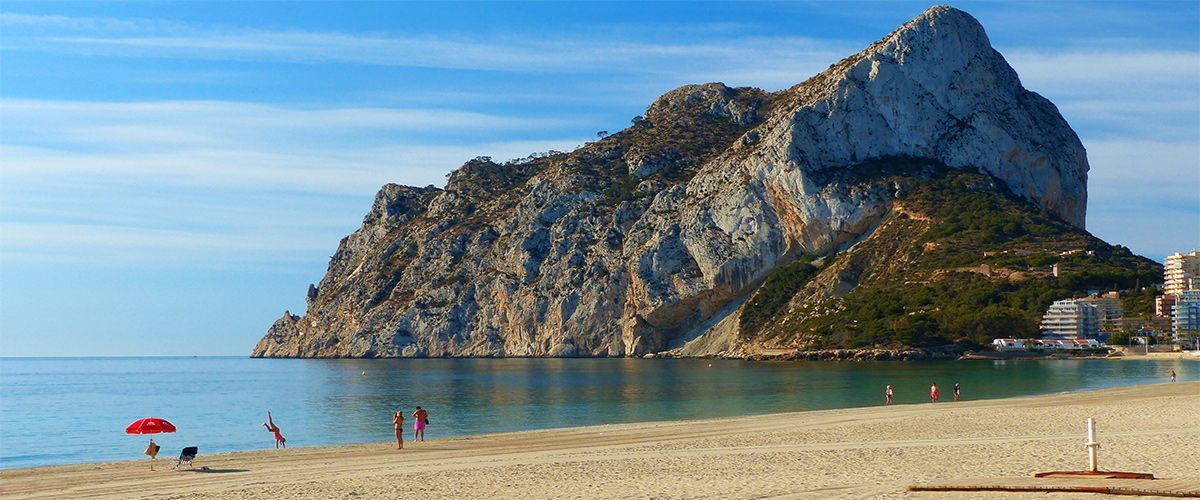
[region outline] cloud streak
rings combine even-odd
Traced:
[[[388,182],[443,185],[445,173],[478,154],[512,159],[548,149],[572,149],[586,138],[524,140],[511,138],[513,134],[545,134],[544,130],[560,130],[570,122],[554,119],[525,118],[441,109],[346,108],[274,105],[223,101],[171,101],[125,102],[2,100],[0,106],[4,119],[0,128],[0,250],[6,262],[82,262],[92,264],[151,262],[262,263],[332,250],[335,241],[353,229],[379,187]]]
[[[622,74],[641,79],[647,87],[664,90],[683,83],[722,81],[734,86],[751,85],[773,90],[788,87],[826,68],[830,64],[855,51],[872,40],[820,40],[801,36],[748,35],[749,26],[729,25],[705,37],[653,42],[633,30],[594,30],[586,34],[543,33],[536,36],[505,34],[435,34],[352,33],[287,29],[268,30],[194,25],[147,19],[68,18],[60,16],[34,16],[12,13],[0,15],[0,26],[8,26],[4,51],[60,52],[109,56],[224,61],[257,61],[313,65],[340,64],[537,74],[547,72]],[[1093,120],[1120,134],[1139,133],[1127,124],[1131,115],[1146,118],[1166,112],[1175,120],[1187,120],[1200,114],[1200,51],[1146,47],[1125,48],[1102,44],[1087,46],[1077,43],[1054,47],[1000,47],[1027,87],[1058,102],[1069,118]],[[1145,134],[1172,132],[1167,128]]]
[[[596,96],[585,91],[557,101],[547,93],[565,91],[531,86],[518,94],[425,87],[425,106],[397,108],[377,105],[319,106],[223,100],[167,100],[126,102],[25,99],[0,99],[0,155],[5,161],[0,176],[10,194],[22,189],[47,193],[55,183],[119,192],[172,189],[259,193],[276,190],[330,197],[353,197],[359,204],[383,182],[441,185],[444,173],[477,154],[509,159],[548,149],[569,149],[582,142],[578,128],[597,128],[595,119],[576,114],[501,114],[436,107],[444,99],[463,106],[517,99],[527,108],[541,101],[577,103]],[[62,53],[156,59],[266,62],[309,65],[352,65],[502,72],[525,76],[551,72],[606,76],[600,83],[609,93],[643,96],[684,83],[716,81],[778,90],[803,80],[863,46],[868,41],[818,40],[804,37],[747,35],[748,27],[731,23],[704,36],[649,42],[639,29],[595,30],[587,34],[487,35],[360,33],[288,29],[269,30],[194,25],[163,20],[90,18],[3,13],[0,17],[5,52]],[[1140,205],[1137,193],[1152,192],[1172,205],[1195,206],[1194,182],[1176,182],[1196,172],[1200,138],[1200,51],[1065,43],[1062,47],[1001,47],[1027,87],[1053,100],[1084,138],[1092,161],[1092,204]],[[4,210],[9,213],[35,213],[34,200],[9,194]],[[155,241],[109,230],[107,240],[129,245]],[[1107,212],[1093,208],[1090,227],[1106,227]],[[1158,173],[1144,178],[1129,172],[1149,169]]]
[[[285,138],[298,143],[311,136],[355,136],[374,130],[387,132],[397,136],[430,133],[460,135],[465,132],[480,131],[488,132],[544,129],[564,126],[571,123],[564,119],[505,116],[453,109],[420,108],[414,109],[371,107],[317,107],[273,105],[252,102],[209,101],[98,102],[92,101],[26,100],[0,99],[0,112],[7,118],[0,127],[5,143],[43,141],[52,137],[79,144],[89,143],[99,146],[106,144],[136,142],[139,150],[158,144],[221,145]]]
[[[765,59],[799,64],[814,69],[847,52],[849,47],[805,37],[727,36],[718,42],[667,43],[591,36],[526,36],[500,35],[485,37],[476,35],[353,33],[295,30],[256,30],[240,28],[191,26],[151,20],[126,21],[114,19],[0,14],[0,24],[18,32],[6,36],[6,50],[63,52],[94,55],[244,61],[267,61],[312,64],[324,63],[516,72],[624,72],[674,74],[690,68],[752,68]]]

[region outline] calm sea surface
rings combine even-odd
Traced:
[[[402,408],[409,414],[417,404],[430,410],[429,437],[600,424],[880,405],[885,384],[895,385],[897,403],[924,403],[930,382],[938,383],[946,400],[954,383],[962,383],[964,399],[998,398],[1166,381],[1166,374],[1173,368],[1183,381],[1200,378],[1200,363],[1191,361],[1135,361],[1131,360],[826,363],[822,362],[756,362],[711,360],[574,359],[269,360],[232,357],[193,358],[0,358],[0,468],[141,458],[147,437],[123,435],[124,426],[141,417],[154,416],[169,419],[180,431],[154,436],[163,449],[161,457],[175,457],[183,446],[196,445],[205,453],[273,447],[272,436],[262,426],[269,408],[291,447],[392,440],[391,413]]]

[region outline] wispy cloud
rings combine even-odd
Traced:
[[[107,32],[112,33],[177,30],[187,28],[187,24],[157,19],[135,18],[122,18],[79,16],[49,15],[37,15],[14,12],[0,12],[0,27],[11,29],[31,28],[36,29],[62,29],[81,32]]]
[[[1089,201],[1088,228],[1099,237],[1111,242],[1124,244],[1159,260],[1167,254],[1187,248],[1200,247],[1200,141],[1109,140],[1085,140],[1092,169],[1089,175]]]
[[[653,42],[631,29],[595,29],[582,34],[541,33],[536,36],[516,34],[438,34],[247,29],[234,26],[204,26],[149,19],[70,18],[61,16],[33,16],[13,13],[0,15],[0,26],[10,27],[3,49],[11,51],[46,51],[151,58],[386,66],[523,73],[568,72],[622,74],[635,78],[614,84],[639,85],[659,92],[679,84],[712,81],[774,89],[786,88],[826,68],[831,63],[861,48],[868,40],[817,39],[799,36],[759,35],[734,22],[700,30],[708,36]],[[1183,121],[1200,113],[1200,50],[1167,50],[1130,44],[1097,44],[1090,38],[1057,46],[1000,47],[1027,87],[1053,99],[1072,120],[1093,121],[1124,134],[1138,132],[1126,124],[1133,113],[1140,119],[1167,114]],[[491,99],[507,99],[503,94],[492,94]]]
[[[443,109],[337,108],[216,101],[100,102],[2,100],[0,112],[0,252],[7,263],[57,260],[131,264],[139,260],[189,262],[207,254],[209,264],[258,263],[333,250],[336,240],[353,229],[380,185],[390,182],[443,185],[445,173],[478,154],[508,159],[550,149],[572,149],[586,138],[524,140],[512,138],[513,134],[540,135],[569,123],[559,120],[513,117]]]
[[[444,174],[468,159],[482,155],[504,158],[524,157],[531,152],[553,149],[566,150],[582,144],[583,138],[554,141],[521,141],[498,143],[477,143],[454,146],[415,144],[400,146],[334,149],[311,145],[297,146],[298,151],[288,152],[262,146],[258,149],[176,149],[158,153],[73,151],[57,149],[0,147],[6,163],[0,178],[8,182],[51,177],[62,183],[64,179],[114,185],[133,183],[169,186],[212,187],[235,189],[279,189],[328,194],[354,194],[371,193],[386,181],[417,185],[444,184]]]
[[[328,138],[329,134],[359,136],[365,131],[384,130],[395,135],[432,133],[460,135],[465,131],[504,131],[542,129],[568,124],[564,119],[504,116],[452,109],[406,109],[371,107],[319,107],[271,105],[251,102],[203,101],[101,102],[89,101],[18,100],[0,100],[0,111],[6,118],[0,125],[6,143],[57,139],[74,143],[121,144],[135,142],[139,151],[160,144],[220,145],[226,146],[286,137],[288,142],[303,143],[306,138],[316,135]]]
[[[515,85],[500,92],[481,87],[419,87],[412,93],[358,95],[368,102],[406,100],[423,107],[392,107],[380,105],[318,106],[222,100],[168,100],[127,102],[9,99],[0,100],[0,155],[5,161],[0,176],[6,191],[50,192],[55,183],[110,192],[217,189],[226,192],[262,193],[279,190],[328,197],[352,197],[359,208],[381,183],[442,184],[444,172],[479,154],[508,159],[547,149],[569,149],[583,141],[576,132],[587,117],[522,112],[506,115],[471,110],[480,103],[504,102],[577,104],[601,95],[646,103],[657,93],[679,84],[710,81],[777,89],[802,81],[869,42],[787,36],[761,36],[737,23],[695,27],[706,36],[647,39],[638,27],[618,26],[573,34],[409,34],[204,26],[161,20],[40,16],[0,13],[5,39],[0,50],[180,59],[479,70],[525,75],[551,72],[604,75],[603,79],[570,89]],[[1200,137],[1200,51],[1117,44],[1083,45],[1067,43],[1061,47],[1001,47],[1027,87],[1052,99],[1084,137],[1092,164],[1092,204],[1139,205],[1138,193],[1153,192],[1180,205],[1196,204],[1188,183],[1174,181],[1196,172]],[[93,221],[113,244],[153,247],[151,241],[181,242],[170,233],[122,233],[125,222]],[[6,214],[34,214],[34,200],[10,195],[4,205]],[[1090,227],[1108,227],[1108,211],[1093,209]],[[1132,165],[1158,172],[1155,176],[1134,175]],[[217,238],[208,241],[236,248],[232,240]],[[437,107],[448,100],[463,108],[447,109]],[[241,215],[253,212],[254,203],[244,203]],[[116,203],[97,194],[96,203]],[[46,226],[30,226],[21,230],[37,232]]]
[[[1090,133],[1121,137],[1140,137],[1150,139],[1197,139],[1200,132],[1200,81],[1200,51],[1181,51],[1104,49],[1085,51],[1071,50],[1067,51],[1018,49],[1006,52],[1006,57],[1019,74],[1025,87],[1038,92],[1055,102],[1070,122]]]
[[[18,32],[6,36],[6,50],[66,52],[123,56],[305,63],[334,63],[470,70],[529,72],[625,72],[674,74],[686,70],[751,67],[766,59],[786,64],[827,61],[845,47],[806,37],[759,37],[733,34],[737,25],[721,25],[717,32],[727,35],[717,42],[651,42],[615,37],[624,31],[607,30],[607,36],[522,35],[420,34],[351,33],[325,31],[248,29],[233,27],[203,27],[156,21],[8,14],[0,16],[0,24]]]

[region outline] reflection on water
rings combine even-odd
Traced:
[[[1173,368],[1183,381],[1200,378],[1200,364],[1192,361],[1146,361],[1128,360],[829,363],[825,362],[757,362],[721,360],[566,359],[300,360],[225,358],[9,359],[0,359],[0,467],[139,458],[145,438],[121,434],[125,425],[146,415],[167,418],[178,426],[179,433],[156,437],[168,457],[185,445],[198,445],[203,453],[271,447],[271,435],[260,426],[270,408],[289,445],[298,446],[392,440],[391,414],[399,408],[409,415],[418,404],[430,411],[429,437],[625,422],[697,418],[873,405],[881,404],[883,386],[894,385],[897,404],[926,402],[930,383],[937,383],[948,397],[953,383],[961,383],[964,399],[996,398],[1162,381]]]

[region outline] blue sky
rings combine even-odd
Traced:
[[[886,34],[932,4],[907,2],[674,3],[282,3],[6,2],[0,5],[0,355],[244,355],[285,308],[301,313],[306,285],[319,280],[340,238],[357,228],[380,184],[443,185],[445,173],[478,154],[509,159],[548,149],[572,149],[601,130],[620,130],[659,94],[683,84],[713,81],[778,90],[803,80]],[[1087,229],[1154,259],[1200,244],[1200,1],[1169,2],[955,2],[979,19],[1027,87],[1051,99],[1081,136],[1091,161]]]

